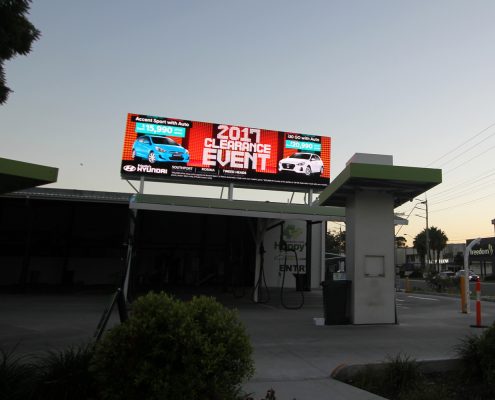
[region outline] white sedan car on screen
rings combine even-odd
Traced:
[[[324,165],[319,155],[311,153],[300,152],[296,152],[288,157],[283,159],[279,161],[278,168],[279,172],[287,171],[291,172],[300,173],[310,176],[312,174],[323,174]]]

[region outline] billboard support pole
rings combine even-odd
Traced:
[[[229,183],[228,194],[228,200],[231,201],[233,200],[234,186],[234,184],[233,183]]]
[[[311,284],[312,256],[311,258],[312,252],[312,222],[307,220],[306,225],[306,268],[305,283],[302,289],[304,291],[311,291]],[[309,199],[311,199],[311,193]],[[311,205],[311,200],[309,204]]]
[[[140,179],[140,181],[139,194],[143,194],[144,192],[144,176],[141,176]]]
[[[308,205],[311,206],[312,206],[313,202],[313,188],[309,188],[308,193]]]
[[[129,211],[129,222],[127,244],[126,266],[125,270],[123,286],[123,295],[125,300],[128,301],[129,299],[129,291],[131,272],[131,268],[133,259],[134,251],[134,245],[136,228],[137,216],[137,210],[133,209]]]

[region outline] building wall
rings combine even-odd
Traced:
[[[52,286],[97,285],[118,285],[122,276],[128,218],[128,204],[117,204],[2,197],[0,203],[0,287],[20,286],[34,289]]]
[[[310,269],[311,279],[310,286],[314,289],[320,287],[320,282],[325,279],[321,276],[323,268],[322,249],[323,242],[322,237],[325,229],[324,222],[311,225],[312,234],[311,255],[311,266],[308,266],[306,257],[307,242],[306,233],[307,225],[306,221],[294,220],[286,220],[284,223],[284,230],[283,239],[287,245],[287,252],[280,245],[281,233],[280,226],[270,230],[265,235],[264,246],[266,251],[264,259],[265,265],[265,274],[266,282],[268,287],[278,287],[296,288],[296,274],[305,275]]]
[[[24,198],[0,197],[0,289],[15,288],[42,290],[59,287],[73,288],[116,287],[121,284],[126,264],[130,212],[127,203],[116,203]],[[252,287],[254,280],[255,248],[251,227],[256,219],[250,218],[151,211],[140,210],[138,214],[135,235],[131,285],[135,290],[163,289],[167,287],[197,287],[210,285],[224,288],[235,287]],[[314,239],[312,254],[314,268],[311,285],[317,288],[321,279],[320,272],[322,233],[321,223],[312,226]],[[266,256],[269,286],[280,286],[279,264]],[[301,241],[305,248],[306,237],[306,222],[296,221],[301,227]],[[290,272],[285,283],[287,287],[294,287],[296,281]],[[304,247],[299,261],[305,261],[306,253]]]

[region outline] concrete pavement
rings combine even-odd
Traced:
[[[244,387],[257,400],[263,397],[268,389],[274,388],[278,400],[379,399],[378,397],[329,378],[332,371],[341,364],[351,365],[381,362],[388,356],[404,353],[419,360],[443,359],[455,357],[454,347],[464,335],[480,331],[469,326],[474,323],[474,314],[461,314],[459,300],[454,298],[401,293],[397,293],[397,310],[399,325],[331,326],[316,326],[312,318],[323,316],[321,291],[306,293],[305,306],[299,310],[286,310],[274,301],[265,305],[254,304],[247,298],[235,299],[230,295],[224,295],[218,299],[230,307],[236,307],[242,320],[245,324],[253,345],[256,370],[254,377]],[[52,348],[60,348],[89,339],[93,333],[103,310],[110,299],[110,295],[61,295],[57,296],[39,295],[0,295],[0,346],[8,349],[19,342],[18,350],[27,353],[43,351]],[[483,324],[494,323],[495,303],[483,303]],[[117,323],[117,317],[114,313],[110,323]]]
[[[330,326],[314,326],[313,317],[322,317],[322,309],[317,300],[321,293],[311,292],[313,299],[300,311],[288,311],[272,306],[262,306],[259,310],[241,309],[241,317],[245,322],[252,339],[255,352],[256,374],[246,388],[250,391],[255,391],[258,396],[264,393],[265,388],[273,387],[277,393],[281,393],[281,399],[326,399],[347,398],[351,399],[378,398],[347,392],[339,392],[343,384],[335,385],[335,381],[328,379],[331,372],[340,365],[377,363],[385,360],[387,356],[394,356],[400,353],[409,355],[418,360],[431,360],[446,359],[456,357],[454,347],[459,343],[459,339],[470,333],[479,332],[476,328],[471,328],[475,318],[474,314],[461,314],[459,299],[436,296],[397,293],[397,309],[399,325]],[[483,303],[483,324],[490,324],[494,321],[495,303]],[[326,387],[322,393],[320,384]],[[307,391],[310,386],[315,392]]]

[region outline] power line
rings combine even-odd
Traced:
[[[459,145],[453,149],[449,151],[443,155],[432,162],[426,165],[427,167],[439,161],[444,158],[450,154],[451,154],[463,146],[467,143],[468,143],[472,140],[477,137],[491,128],[495,126],[495,123],[492,123],[492,124],[482,130]]]
[[[468,153],[470,151],[485,141],[489,138],[495,135],[495,130],[494,132],[485,138],[478,142],[474,144],[470,147],[468,149],[464,150],[464,154]],[[456,156],[447,161],[439,166],[440,167],[442,167],[447,164],[457,159],[460,156]]]
[[[489,197],[494,196],[495,196],[495,193],[491,193],[491,194],[484,196],[481,197],[467,202],[452,206],[436,210],[432,210],[434,213],[439,212],[447,210],[452,208],[456,208],[465,205],[470,204],[477,201],[482,200]]]
[[[448,174],[451,179],[454,175],[452,173],[463,166],[484,155],[495,148],[495,145],[483,149],[478,153],[462,162],[460,158],[466,158],[467,154],[482,145],[486,145],[487,140],[495,136],[495,132],[488,132],[495,126],[494,122],[478,132],[436,159],[427,165],[427,167],[439,162],[443,160],[440,167],[450,164],[459,159],[459,164],[444,172],[444,176]],[[493,188],[491,177],[495,176],[495,171],[493,168],[484,172],[481,177],[479,173],[471,179],[466,180],[465,182],[456,184],[436,193],[434,192],[428,197],[436,199],[434,205],[472,195],[480,194],[483,187],[487,185]],[[437,209],[433,208],[430,212],[440,212],[468,205],[492,197],[495,193],[484,195],[450,206]],[[485,133],[485,138],[479,140],[473,144],[473,140],[479,137]],[[417,205],[415,205],[409,212],[407,218],[411,215]],[[464,147],[468,147],[460,154],[459,150]],[[399,233],[402,227],[397,230],[396,236]]]
[[[416,203],[405,218],[407,221],[408,219],[412,213],[417,207],[417,206],[422,203],[421,202],[417,202],[419,203]],[[395,234],[396,237],[401,230],[404,225],[401,225]]]
[[[464,181],[444,190],[439,192],[429,194],[430,198],[432,198],[440,196],[445,193],[454,190],[459,186],[466,187],[470,186],[482,180],[492,176],[495,175],[494,169],[492,169],[485,172],[489,172],[485,175],[483,175],[474,180],[468,180]]]
[[[466,188],[455,193],[456,194],[452,193],[449,195],[445,195],[442,197],[436,199],[432,204],[433,205],[449,201],[463,197],[469,194],[473,194],[474,190],[480,187],[484,187],[490,189],[492,188],[492,186],[488,187],[486,185],[493,182],[489,181],[489,182],[485,182],[477,185],[473,187],[466,187]],[[443,197],[447,196],[446,198]]]
[[[468,163],[478,157],[482,155],[495,148],[495,145],[494,145],[490,147],[483,152],[476,155],[462,163],[455,167],[445,172],[445,174],[451,173],[453,171]]]

